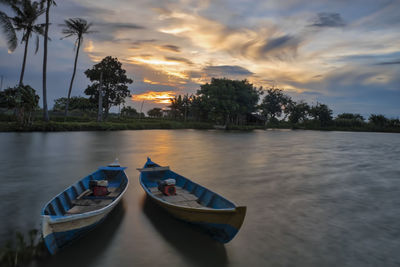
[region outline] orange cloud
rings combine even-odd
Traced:
[[[131,57],[127,59],[131,60],[134,63],[139,63],[137,62],[153,65],[168,65],[166,66],[175,65],[180,65],[180,63],[176,61],[171,61],[159,59],[153,58],[145,58],[142,56],[140,57]]]
[[[172,101],[169,100],[174,97],[176,94],[176,92],[171,91],[157,92],[153,91],[149,91],[142,94],[134,95],[132,97],[133,102],[134,101],[150,101],[161,104],[168,104]]]

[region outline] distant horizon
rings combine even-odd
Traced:
[[[342,113],[359,113],[367,119],[370,114],[382,114],[390,118],[398,118],[400,114],[400,43],[399,20],[400,4],[398,0],[389,1],[356,0],[349,3],[325,0],[267,1],[254,0],[250,3],[241,1],[170,1],[166,2],[150,1],[105,1],[72,0],[61,2],[51,9],[50,19],[51,23],[48,62],[48,104],[51,109],[56,98],[66,97],[68,86],[72,73],[74,54],[74,38],[62,39],[60,23],[69,18],[81,17],[92,23],[96,33],[85,36],[79,59],[76,78],[71,96],[85,96],[84,91],[90,83],[83,72],[106,56],[116,57],[122,62],[127,74],[135,82],[128,87],[135,98],[127,100],[126,104],[140,111],[141,102],[145,100],[143,113],[154,107],[167,107],[165,103],[160,103],[160,98],[182,94],[195,94],[202,84],[209,82],[211,78],[247,79],[256,86],[270,87],[275,86],[283,90],[295,100],[304,100],[310,104],[320,102],[328,105],[336,115]],[[4,76],[3,89],[17,84],[22,62],[23,45],[19,44],[14,53],[9,54],[4,36],[0,32],[0,76]],[[42,99],[42,63],[43,49],[41,40],[38,54],[34,55],[34,40],[30,44],[24,82],[32,86]],[[0,9],[12,15],[3,4]],[[114,107],[112,111],[119,111]]]

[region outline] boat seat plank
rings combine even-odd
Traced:
[[[208,208],[198,203],[198,198],[193,194],[183,188],[179,187],[176,187],[176,195],[171,196],[167,196],[160,192],[157,187],[149,187],[149,189],[154,196],[168,202],[172,204],[177,205],[194,208]]]
[[[110,199],[92,199],[94,200],[86,199],[82,199],[78,200],[73,200],[74,206],[66,212],[66,215],[77,214],[84,213],[89,211],[93,211],[99,209],[108,205],[114,200]]]
[[[94,206],[74,206],[74,207],[67,211],[66,215],[80,214],[83,213],[96,210],[102,207]]]
[[[155,193],[159,192],[158,187],[151,187],[147,189],[151,190],[149,191],[154,194]]]
[[[206,208],[197,202],[198,201],[192,200],[194,201],[187,201],[186,204],[191,207],[194,208]]]
[[[111,197],[117,197],[121,192],[121,188],[119,187],[110,187],[108,188],[107,188],[110,193],[106,196]]]
[[[106,204],[107,205],[112,202],[112,199],[78,199],[80,200],[75,200],[73,201],[74,205],[81,206],[89,206],[102,205]]]
[[[81,199],[83,197],[88,195],[92,193],[93,192],[89,189],[88,189],[84,191],[77,197],[77,199]]]

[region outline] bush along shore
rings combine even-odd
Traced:
[[[37,262],[43,259],[49,255],[39,231],[36,229],[32,229],[25,235],[20,232],[16,232],[15,236],[13,240],[8,240],[0,250],[0,266],[5,267],[30,266],[31,263]]]
[[[96,122],[93,118],[93,120],[79,118],[69,117],[67,121],[54,120],[47,122],[37,120],[28,125],[22,125],[14,121],[0,121],[0,131],[5,132],[23,132],[44,131],[48,132],[61,131],[104,131],[127,130],[163,129],[213,129],[213,124],[209,123],[188,121],[188,122],[170,120],[156,119],[112,119],[105,122]]]
[[[256,130],[279,129],[306,130],[333,131],[377,132],[383,132],[400,133],[400,127],[396,125],[384,124],[376,124],[369,122],[355,123],[350,120],[334,120],[330,123],[326,125],[322,125],[317,121],[312,120],[294,124],[287,122],[279,121],[263,124],[241,125],[230,124],[226,125],[216,125],[212,122],[183,121],[167,119],[155,119],[151,118],[137,119],[111,119],[105,122],[96,122],[95,119],[76,117],[70,117],[64,122],[62,118],[52,120],[48,122],[37,120],[28,125],[22,125],[10,119],[6,120],[0,116],[0,132],[42,132],[77,131],[106,131],[129,130],[171,129],[196,129],[205,130],[212,129],[232,131],[249,131]]]

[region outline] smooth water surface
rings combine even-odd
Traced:
[[[16,232],[40,227],[40,210],[47,201],[77,180],[118,157],[122,165],[126,165],[130,184],[121,204],[102,225],[55,256],[45,260],[40,266],[298,266],[399,266],[400,259],[400,134],[300,131],[270,131],[236,132],[184,130],[153,130],[149,131],[33,133],[0,133],[0,196],[2,210],[0,224],[0,246]],[[139,173],[135,169],[144,165],[147,155],[160,165],[169,165],[175,171],[205,186],[238,204],[247,206],[247,214],[240,232],[230,243],[224,245],[217,243],[194,227],[172,218],[148,200],[138,182]]]

